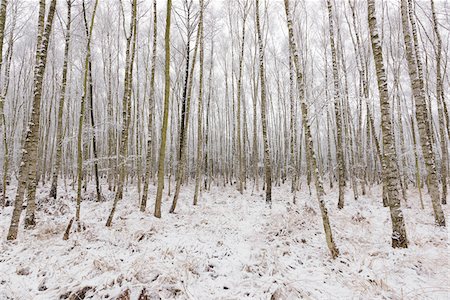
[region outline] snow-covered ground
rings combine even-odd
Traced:
[[[335,240],[342,255],[332,261],[327,250],[318,207],[315,198],[305,190],[297,194],[298,203],[293,206],[288,185],[273,188],[273,205],[272,210],[265,205],[262,191],[252,195],[249,189],[242,196],[232,187],[212,187],[211,192],[203,192],[198,207],[191,206],[193,187],[183,187],[176,215],[168,213],[171,198],[165,197],[162,219],[157,219],[152,216],[155,187],[150,187],[149,208],[145,214],[137,209],[138,196],[135,188],[129,188],[119,205],[112,228],[104,227],[112,202],[83,201],[81,210],[83,231],[72,231],[69,241],[62,241],[63,233],[75,209],[74,194],[61,191],[62,200],[41,203],[36,229],[20,231],[17,241],[7,243],[6,236],[12,208],[0,209],[0,299],[52,299],[71,298],[100,299],[111,299],[128,294],[129,299],[138,299],[139,295],[146,294],[152,299],[432,299],[450,299],[449,230],[433,226],[433,216],[428,196],[424,197],[425,209],[421,211],[417,194],[410,191],[408,203],[403,207],[410,245],[408,249],[393,250],[390,245],[391,226],[388,209],[382,207],[379,188],[372,189],[369,194],[355,202],[349,190],[346,196],[346,207],[341,210],[336,209],[337,197],[335,192],[329,192],[326,198]],[[39,197],[44,198],[48,192],[48,188],[41,188]],[[446,205],[445,212],[449,224],[449,209]],[[107,194],[105,198],[112,199],[113,194]]]

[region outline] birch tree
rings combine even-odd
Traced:
[[[72,22],[71,9],[73,0],[67,0],[67,16],[65,38],[64,58],[62,74],[60,96],[59,102],[57,123],[56,152],[55,165],[53,171],[51,187],[50,191],[49,196],[55,199],[57,198],[58,175],[59,175],[61,164],[63,129],[62,122],[64,110],[66,91],[67,83],[68,65],[70,46],[71,22]]]
[[[442,185],[442,204],[446,204],[447,194],[447,178],[448,172],[447,168],[448,162],[448,137],[446,137],[445,122],[445,95],[443,86],[442,65],[441,67],[442,53],[442,39],[438,28],[438,24],[434,0],[430,0],[431,6],[432,17],[433,25],[433,30],[435,35],[436,41],[435,45],[436,67],[436,99],[438,108],[439,124],[439,129],[441,149],[442,155],[441,167]],[[447,127],[448,125],[448,119],[447,121]]]
[[[341,99],[340,95],[339,78],[336,49],[335,43],[334,32],[334,25],[332,8],[331,1],[327,0],[328,15],[329,23],[329,35],[331,51],[332,61],[332,68],[334,92],[334,109],[335,113],[337,138],[336,148],[336,152],[338,168],[338,181],[339,187],[338,206],[341,210],[344,206],[345,178],[344,171],[345,166],[343,144],[342,145],[343,137],[342,131],[343,125],[342,118]]]
[[[6,16],[8,0],[2,0],[0,7],[0,72],[3,64],[3,44],[5,33]],[[5,196],[6,198],[6,177],[8,158],[7,159],[8,154],[7,147],[8,147],[6,139],[4,137],[3,142],[4,153],[5,157],[3,163],[4,164],[3,169],[3,178],[1,188],[3,192],[0,199],[0,207],[4,206],[6,201]],[[4,106],[5,98],[3,95],[3,91],[1,91],[0,100],[0,122],[1,122],[0,126],[3,132],[3,136],[6,136],[6,124],[4,110]]]
[[[291,12],[290,14],[289,0],[284,0],[284,4],[287,22],[289,45],[291,51],[295,69],[296,76],[296,80],[301,107],[303,124],[305,135],[306,151],[312,165],[317,197],[321,213],[322,221],[326,238],[326,242],[332,258],[339,256],[339,251],[334,241],[327,208],[326,208],[324,200],[324,194],[323,181],[318,169],[316,156],[309,122],[308,108],[305,97],[303,75],[300,66],[297,47],[295,40]]]
[[[145,210],[147,205],[148,191],[149,182],[151,170],[152,168],[151,164],[152,160],[152,146],[153,138],[152,134],[153,130],[153,120],[155,104],[155,79],[156,65],[157,43],[157,4],[156,0],[153,0],[153,37],[152,48],[151,65],[150,82],[149,103],[148,130],[147,144],[146,167],[144,181],[144,189],[143,191],[140,209],[143,213]]]
[[[259,11],[259,0],[256,0],[255,4],[256,16],[256,26],[259,54],[259,77],[260,81],[261,101],[261,116],[262,130],[264,150],[264,160],[265,178],[266,198],[266,202],[270,207],[272,204],[272,172],[271,161],[267,129],[266,106],[266,91],[264,61],[264,53],[261,30]]]
[[[82,184],[83,176],[83,148],[82,150],[83,140],[82,138],[83,134],[83,124],[85,116],[85,103],[88,96],[89,63],[91,59],[91,47],[92,35],[94,24],[96,12],[98,4],[98,0],[96,0],[93,9],[89,26],[89,30],[86,32],[87,36],[86,49],[86,53],[84,62],[83,83],[83,92],[80,103],[80,110],[78,124],[77,147],[77,189],[76,210],[76,214],[75,219],[78,224],[80,220]]]
[[[169,212],[173,213],[176,207],[186,167],[187,159],[187,144],[189,124],[193,83],[196,60],[200,36],[200,27],[199,25],[195,44],[192,62],[190,66],[190,41],[193,30],[191,22],[191,18],[192,0],[189,4],[185,1],[185,6],[187,11],[186,26],[187,37],[186,44],[186,58],[185,81],[183,90],[180,127],[179,138],[179,143],[178,164],[176,174],[176,186],[171,208]]]
[[[197,161],[195,182],[195,186],[193,202],[194,205],[197,205],[198,201],[202,172],[203,152],[203,87],[203,80],[204,58],[204,36],[203,29],[204,7],[204,0],[200,0],[200,5],[199,30],[199,46],[200,50],[199,57],[199,86],[198,105],[198,109],[197,113],[198,117],[198,122],[197,126],[198,134],[197,139]]]
[[[44,28],[45,6],[45,0],[40,0],[39,8],[38,27],[37,45],[36,50],[34,71],[33,94],[31,117],[26,129],[26,134],[22,151],[22,157],[19,170],[18,183],[13,212],[7,238],[9,240],[15,240],[17,237],[20,218],[25,191],[28,190],[28,199],[27,214],[25,220],[26,226],[31,226],[35,224],[34,207],[34,200],[37,183],[37,172],[38,150],[39,137],[40,115],[40,106],[42,95],[43,80],[46,67],[48,45],[53,24],[53,20],[56,8],[56,0],[52,0],[50,4],[46,23]]]
[[[399,186],[399,180],[396,171],[396,161],[392,127],[391,111],[388,94],[387,78],[383,60],[383,54],[381,46],[381,41],[378,32],[375,10],[375,0],[368,0],[368,22],[373,56],[375,63],[378,89],[379,93],[381,112],[382,131],[383,161],[382,165],[383,179],[387,188],[387,192],[393,231],[392,236],[392,248],[408,248],[408,243],[403,215],[400,205]]]
[[[429,120],[428,119],[428,111],[425,98],[424,84],[420,67],[420,58],[417,49],[417,43],[411,42],[411,32],[413,36],[416,34],[416,27],[414,23],[414,17],[410,9],[408,9],[408,2],[411,6],[410,0],[401,0],[401,7],[402,25],[408,71],[410,79],[416,111],[416,116],[421,146],[426,168],[428,174],[428,178],[427,182],[435,218],[436,225],[441,226],[445,226],[445,217],[440,202],[440,197],[439,186],[436,169],[435,159],[432,144]]]
[[[132,14],[130,20],[129,32],[126,39],[126,62],[124,78],[124,87],[122,109],[122,129],[120,147],[121,162],[120,166],[118,186],[113,203],[110,214],[105,225],[109,228],[112,224],[112,222],[118,202],[123,198],[123,190],[125,182],[127,157],[128,153],[128,149],[129,129],[131,117],[131,97],[133,82],[133,69],[135,57],[137,30],[137,0],[133,0],[132,5]]]
[[[165,50],[164,89],[164,102],[163,117],[161,131],[161,140],[159,156],[158,169],[158,179],[157,192],[155,202],[155,208],[154,213],[155,217],[160,218],[161,216],[161,208],[162,194],[164,186],[164,166],[166,147],[168,121],[170,93],[170,33],[172,0],[167,0],[166,24],[165,35]]]
[[[244,155],[242,147],[241,134],[241,112],[242,84],[244,52],[245,46],[245,42],[246,22],[249,8],[249,4],[246,0],[242,5],[242,14],[243,12],[242,21],[242,29],[240,49],[239,60],[239,65],[237,89],[237,130],[237,147],[239,167],[238,175],[239,181],[238,189],[241,194],[243,193],[245,177]]]

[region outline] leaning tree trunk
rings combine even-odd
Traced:
[[[92,130],[92,147],[94,158],[94,174],[96,185],[97,202],[101,202],[101,192],[99,179],[98,164],[98,158],[97,145],[95,129],[94,115],[93,104],[93,89],[92,66],[92,62],[89,58],[88,67],[88,74],[89,96],[89,103],[88,101],[89,109],[89,113],[91,122]],[[87,20],[86,15],[86,10],[83,4],[83,15],[86,35],[89,35],[89,29]]]
[[[426,104],[423,79],[421,75],[418,71],[418,66],[417,62],[420,60],[418,52],[414,50],[411,40],[411,34],[408,17],[410,13],[411,21],[414,22],[411,9],[408,9],[406,0],[401,0],[401,5],[402,25],[408,69],[416,110],[416,116],[419,132],[421,146],[426,168],[428,173],[428,187],[434,212],[436,225],[441,226],[445,226],[445,217],[440,202],[440,195],[434,155],[430,133],[430,126],[428,118],[428,112]],[[412,35],[416,34],[415,24],[412,22]]]
[[[296,43],[295,41],[292,20],[289,8],[289,0],[284,0],[285,10],[287,21],[289,44],[290,49],[293,56],[294,66],[296,70],[296,74],[297,86],[299,90],[299,95],[301,103],[302,116],[305,135],[306,152],[312,165],[312,170],[315,182],[317,198],[319,203],[327,245],[331,254],[332,258],[336,258],[339,254],[339,251],[333,239],[333,237],[327,209],[324,200],[324,194],[323,181],[318,169],[317,163],[310,126],[308,120],[308,106],[306,102],[303,77],[300,67]]]
[[[31,227],[35,225],[35,197],[36,187],[38,183],[38,173],[39,164],[36,160],[36,171],[35,180],[29,180],[31,183],[31,188],[29,185],[27,188],[27,193],[26,197],[27,199],[27,203],[25,221],[25,228]],[[39,23],[43,25],[38,27],[38,35],[36,44],[38,48],[43,43],[45,16],[45,3],[40,5],[39,14]],[[40,130],[38,130],[37,136],[37,140],[39,141]],[[39,147],[37,151],[36,158],[39,154]],[[36,62],[38,59],[36,55]],[[40,107],[39,109],[39,116],[40,114]],[[38,121],[40,123],[40,116]],[[38,148],[40,143],[38,142]]]
[[[119,151],[122,161],[120,165],[118,186],[116,192],[111,211],[106,223],[106,227],[111,227],[118,201],[122,200],[123,194],[123,189],[125,182],[126,163],[128,154],[128,148],[129,128],[131,116],[131,99],[133,76],[133,68],[135,56],[137,33],[137,0],[133,0],[132,5],[132,14],[130,22],[130,32],[127,38],[126,59],[126,63],[124,79],[124,90],[122,112],[123,119],[122,130],[122,134]]]
[[[158,181],[157,192],[155,202],[155,209],[154,213],[155,217],[160,218],[161,216],[161,206],[162,194],[164,186],[164,166],[166,147],[167,133],[168,121],[170,89],[170,32],[171,18],[172,0],[167,0],[166,24],[165,35],[165,77],[164,100],[164,107],[162,124],[161,131],[161,143],[159,156],[158,169]]]
[[[183,170],[179,167],[183,162],[182,160],[184,148],[183,148],[186,143],[189,122],[190,102],[190,90],[188,91],[189,85],[192,81],[194,68],[196,60],[197,45],[198,39],[198,34],[197,36],[192,67],[192,72],[190,72],[190,56],[191,48],[190,50],[191,30],[191,8],[192,6],[185,1],[186,11],[186,55],[185,74],[182,98],[181,109],[181,116],[179,132],[179,149],[177,157],[178,163],[176,179],[176,183],[177,187],[181,185],[183,178]],[[179,192],[179,188],[177,193],[176,191],[173,201],[171,211],[172,213],[174,210],[176,205]],[[170,179],[169,182],[170,185]],[[170,188],[169,191],[170,194]]]
[[[180,130],[179,153],[178,157],[179,161],[177,168],[176,175],[176,185],[172,205],[170,209],[170,213],[173,213],[175,211],[184,175],[187,161],[187,151],[186,151],[188,136],[189,121],[190,117],[191,99],[194,73],[198,48],[199,44],[200,34],[201,29],[199,25],[193,56],[193,59],[190,71],[188,70],[189,64],[189,50],[186,53],[187,57],[185,87],[186,88],[183,92],[183,104],[182,108]],[[187,49],[189,49],[189,35],[188,33],[188,38]]]
[[[36,58],[34,72],[33,96],[31,117],[26,128],[26,135],[22,151],[22,158],[19,169],[18,180],[18,184],[13,212],[7,238],[9,240],[15,240],[17,237],[19,223],[25,191],[28,189],[28,194],[34,198],[37,184],[37,168],[39,136],[40,114],[40,106],[42,95],[43,80],[46,66],[48,45],[53,23],[53,20],[56,9],[56,0],[52,0],[50,4],[49,10],[47,18],[47,23],[44,30],[39,29],[44,27],[44,20],[43,16],[45,9],[45,0],[40,0],[40,13],[38,27],[38,41],[36,52]],[[35,223],[34,216],[34,210],[27,208],[27,215],[25,223],[31,225]],[[34,199],[28,199],[29,202],[34,201]]]
[[[67,82],[68,65],[70,42],[71,13],[72,0],[67,0],[67,21],[65,38],[64,61],[63,63],[62,78],[60,94],[60,98],[58,112],[57,126],[56,149],[55,166],[53,170],[51,187],[50,191],[49,196],[55,199],[57,198],[57,183],[61,165],[62,141],[63,130],[62,125],[62,121],[64,109],[65,97]]]
[[[266,203],[272,206],[272,197],[271,193],[272,189],[272,173],[270,153],[267,130],[266,105],[266,88],[265,79],[264,58],[262,37],[260,25],[259,8],[259,0],[256,0],[256,22],[259,52],[259,70],[261,89],[261,114],[262,130],[264,150],[264,162],[266,190]]]
[[[392,129],[392,123],[390,111],[390,107],[386,74],[384,66],[383,57],[380,38],[378,34],[374,0],[368,0],[368,18],[370,35],[374,60],[376,69],[377,81],[380,98],[382,135],[383,143],[383,161],[382,166],[383,180],[387,189],[388,201],[391,217],[393,230],[392,237],[392,248],[407,248],[408,244],[403,216],[400,205],[399,186],[399,181],[396,170],[396,155]]]

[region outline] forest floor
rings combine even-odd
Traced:
[[[41,187],[37,195],[42,199],[37,216],[38,225],[34,229],[24,230],[21,225],[17,241],[7,243],[6,238],[12,207],[0,210],[0,299],[77,299],[74,295],[87,299],[112,299],[128,293],[129,299],[137,299],[144,289],[150,299],[416,299],[450,299],[450,273],[449,230],[435,226],[429,197],[424,195],[425,209],[420,209],[417,193],[408,192],[408,203],[403,206],[409,243],[409,249],[393,250],[390,245],[391,227],[389,210],[381,205],[381,191],[377,186],[355,202],[350,191],[346,194],[346,206],[341,210],[337,209],[337,194],[335,190],[328,193],[326,199],[335,240],[340,250],[340,256],[332,261],[326,246],[319,209],[315,197],[310,196],[303,183],[303,191],[297,193],[297,204],[293,205],[289,185],[273,188],[273,205],[271,209],[264,202],[263,191],[256,193],[246,190],[242,196],[232,187],[212,187],[210,192],[202,192],[198,207],[192,206],[193,186],[183,187],[176,214],[168,214],[171,198],[165,196],[161,220],[152,216],[155,187],[150,186],[149,205],[146,213],[139,212],[137,190],[129,187],[118,207],[112,228],[106,228],[105,224],[112,202],[83,201],[81,209],[82,231],[72,231],[69,240],[63,242],[62,237],[66,227],[75,210],[75,192],[60,191],[60,199],[53,201],[47,201],[48,187]],[[450,210],[448,205],[444,207],[448,224]],[[104,196],[111,201],[113,194],[109,193]]]

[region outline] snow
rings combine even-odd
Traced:
[[[197,207],[191,206],[194,186],[183,187],[176,214],[167,214],[171,199],[165,195],[162,219],[152,217],[155,186],[150,187],[149,201],[151,205],[146,213],[139,212],[137,190],[129,187],[118,206],[112,228],[104,227],[113,201],[98,203],[88,200],[82,203],[81,211],[83,231],[72,230],[69,240],[63,242],[62,237],[69,220],[75,213],[75,192],[61,190],[57,201],[45,200],[49,187],[42,187],[38,190],[41,201],[36,228],[26,231],[21,226],[17,241],[9,242],[6,238],[12,207],[0,210],[0,299],[59,299],[86,288],[86,298],[99,299],[113,299],[128,290],[132,299],[137,299],[144,287],[151,299],[319,299],[446,299],[450,298],[449,279],[449,231],[435,226],[429,197],[424,195],[425,209],[420,209],[418,195],[413,191],[408,192],[408,203],[403,206],[410,245],[409,249],[393,250],[390,245],[391,228],[388,208],[382,208],[380,187],[374,188],[355,202],[350,191],[346,193],[344,210],[337,210],[337,190],[330,191],[325,198],[336,243],[341,255],[333,261],[326,247],[319,209],[314,194],[310,197],[305,184],[297,196],[297,205],[291,204],[292,195],[288,184],[273,188],[273,209],[266,207],[263,190],[251,195],[251,188],[242,195],[232,187],[212,187],[211,192],[203,192]],[[113,193],[107,193],[105,198],[113,200]],[[449,223],[448,207],[443,206]]]

